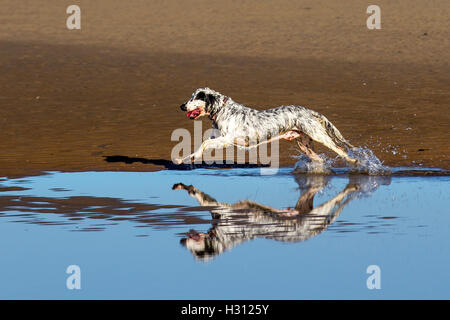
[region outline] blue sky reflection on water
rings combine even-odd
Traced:
[[[450,213],[449,177],[399,177],[385,178],[340,176],[324,178],[295,177],[283,170],[274,176],[260,176],[256,168],[239,170],[196,170],[192,171],[51,173],[42,176],[0,181],[0,231],[1,247],[0,299],[109,299],[393,299],[449,299],[450,277],[447,272],[450,261],[449,239]],[[209,256],[197,257],[179,241],[204,234],[218,237],[220,250]],[[171,190],[176,183],[195,187],[196,192],[215,198],[221,206],[203,207],[185,190]],[[67,290],[65,269],[71,264],[80,265],[82,275],[81,290]],[[381,269],[381,290],[368,290],[366,267],[377,264]],[[315,217],[311,214],[300,223],[290,223],[292,210],[306,210],[313,197],[314,210],[322,210]],[[251,213],[255,208],[273,210],[268,220],[254,219]],[[320,219],[328,203],[335,215]],[[227,218],[211,219],[211,211],[224,213]],[[312,196],[300,206],[300,196],[308,192]],[[232,228],[232,235],[220,236]],[[283,217],[272,220],[274,212]]]

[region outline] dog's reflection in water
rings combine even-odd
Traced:
[[[335,221],[345,206],[353,199],[359,195],[369,194],[375,190],[380,183],[386,184],[386,177],[373,177],[366,176],[352,177],[344,189],[330,200],[318,206],[313,206],[314,196],[328,184],[330,178],[326,176],[294,176],[299,186],[300,196],[294,208],[278,209],[247,200],[231,204],[220,202],[191,185],[186,185],[179,183],[173,186],[173,190],[185,190],[203,206],[210,206],[212,217],[212,226],[208,232],[204,233],[191,230],[181,242],[197,259],[208,260],[245,241],[260,237],[282,241],[291,242],[303,241],[319,234]]]

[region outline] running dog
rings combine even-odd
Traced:
[[[193,94],[190,100],[180,106],[181,110],[187,112],[187,117],[191,119],[197,119],[203,116],[208,116],[213,124],[213,128],[218,129],[220,133],[219,137],[209,139],[203,142],[199,149],[192,154],[182,159],[174,159],[175,163],[179,164],[200,159],[205,150],[224,148],[231,146],[236,146],[248,149],[266,143],[281,139],[291,141],[296,139],[301,152],[305,154],[311,161],[322,163],[323,159],[313,151],[313,141],[320,143],[335,152],[353,166],[359,162],[348,154],[349,150],[357,150],[342,135],[336,127],[324,116],[317,112],[301,106],[282,106],[267,110],[260,111],[245,106],[234,101],[229,97],[208,88],[199,88]]]

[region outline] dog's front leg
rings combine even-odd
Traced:
[[[204,141],[198,150],[191,154],[183,158],[180,158],[174,159],[174,163],[180,165],[180,164],[192,162],[199,158],[202,154],[204,149],[205,143],[206,142],[210,140],[205,140],[207,141]]]
[[[207,194],[204,193],[193,186],[191,185],[187,186],[182,183],[177,183],[171,188],[174,190],[183,190],[187,191],[189,195],[193,197],[198,201],[201,206],[216,206],[223,205]],[[227,206],[227,204],[224,205]]]
[[[181,164],[186,162],[186,160],[191,160],[189,161],[193,162],[201,158],[204,151],[210,149],[214,149],[223,148],[229,146],[229,143],[227,138],[223,137],[217,137],[217,138],[205,140],[199,148],[199,149],[190,155],[184,158],[180,159],[176,159],[175,162],[177,164]]]

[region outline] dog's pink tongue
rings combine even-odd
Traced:
[[[189,112],[187,112],[186,116],[190,118],[195,117],[197,117],[200,113],[201,112],[199,108],[196,109]]]

